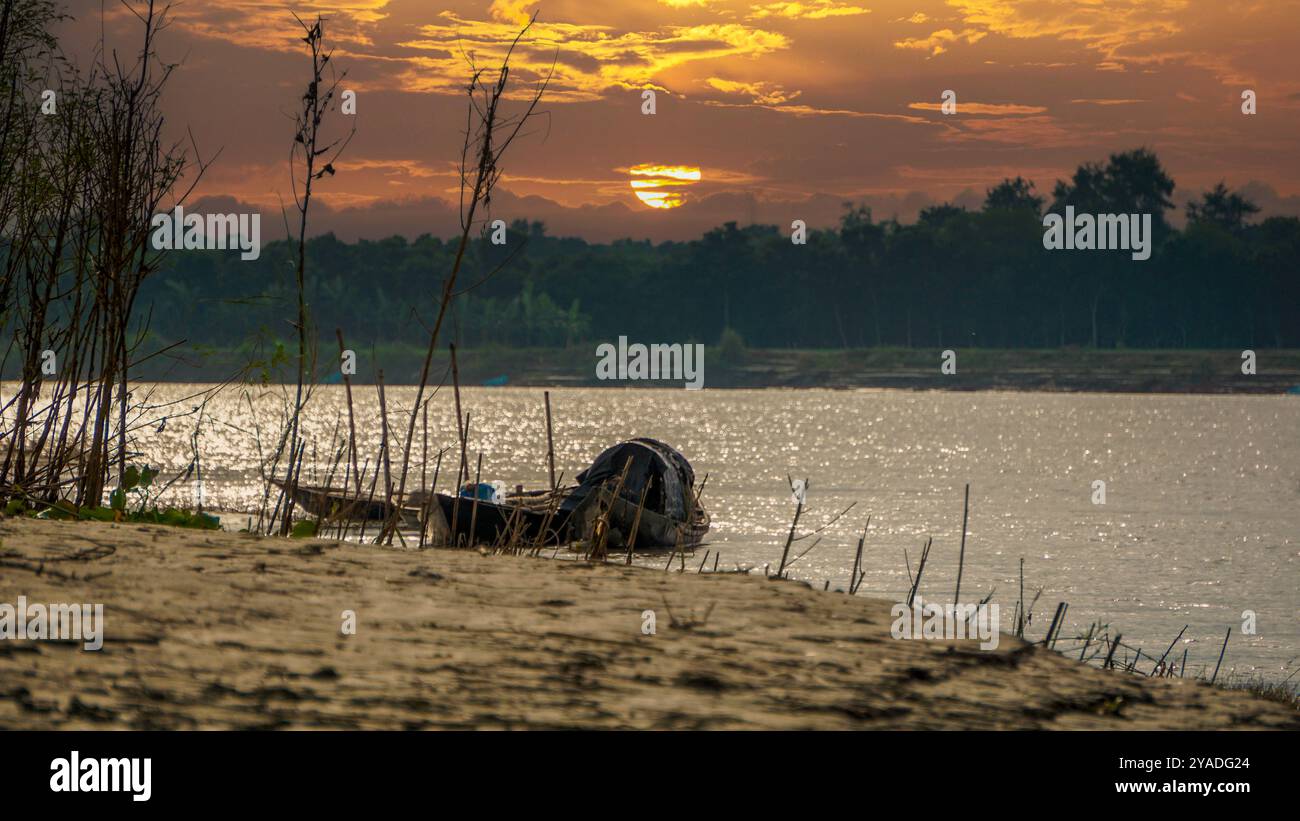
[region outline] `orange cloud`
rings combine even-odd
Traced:
[[[778,105],[790,102],[800,95],[799,91],[788,92],[778,84],[763,82],[748,83],[728,80],[710,76],[706,81],[710,86],[725,93],[749,95],[754,102],[770,105]]]
[[[898,114],[890,114],[844,109],[819,107],[801,104],[790,104],[774,105],[759,103],[743,104],[712,100],[703,100],[702,105],[723,108],[758,109],[795,116],[801,118],[829,116],[870,119],[892,120],[914,124],[931,126],[936,125],[934,121],[921,117]]]
[[[512,58],[513,76],[535,81],[554,69],[546,96],[553,101],[577,101],[597,99],[609,91],[639,89],[654,85],[665,72],[694,62],[742,57],[754,57],[790,47],[790,40],[785,35],[735,23],[664,27],[653,31],[615,31],[611,26],[538,22]],[[478,66],[498,65],[518,29],[514,23],[466,20],[444,11],[447,22],[420,27],[421,39],[400,44],[428,54],[411,59],[411,66],[397,76],[402,90],[461,94],[466,72],[466,55],[473,55]]]
[[[957,101],[957,114],[975,114],[999,116],[1039,114],[1047,111],[1047,107],[1030,105],[1012,104],[995,104]],[[942,103],[914,102],[907,105],[910,109],[930,111],[942,111]]]
[[[493,19],[519,26],[526,25],[533,16],[527,7],[539,5],[537,0],[493,0],[489,9],[489,14]]]
[[[170,6],[167,15],[170,21],[201,37],[228,41],[240,45],[283,51],[299,51],[302,47],[302,31],[290,13],[290,8],[281,0],[226,0],[217,8],[203,4],[178,3]],[[294,4],[293,11],[305,21],[320,15],[326,19],[327,41],[336,44],[351,43],[363,45],[374,45],[369,32],[386,18],[390,0],[304,0]],[[106,15],[116,20],[134,21],[133,10],[123,5],[111,4]]]
[[[1107,0],[1103,3],[1074,0],[948,0],[949,5],[955,7],[968,25],[977,26],[986,31],[1012,38],[1051,37],[1062,40],[1078,41],[1112,59],[1123,47],[1168,37],[1181,31],[1180,15],[1186,12],[1190,0]]]
[[[1048,116],[1030,116],[965,120],[958,126],[944,134],[944,139],[953,142],[988,142],[1011,145],[1031,145],[1039,148],[1086,145],[1097,137],[1096,133],[1083,133],[1078,130],[1065,128]]]
[[[931,56],[936,56],[945,52],[948,45],[963,41],[969,44],[974,44],[986,36],[987,32],[974,29],[968,29],[958,32],[946,28],[934,32],[927,38],[908,38],[892,43],[896,48],[929,51]]]
[[[852,16],[870,13],[870,9],[848,3],[841,3],[834,0],[804,0],[804,2],[778,2],[752,6],[749,19],[761,19],[771,17],[783,17],[793,19],[810,19],[815,20],[833,17]]]

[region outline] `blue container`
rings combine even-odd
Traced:
[[[476,485],[473,483],[468,483],[461,488],[460,495],[465,498],[476,498],[482,501],[493,501],[496,494],[496,490],[492,484],[481,482]]]

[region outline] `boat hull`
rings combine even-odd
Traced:
[[[590,494],[575,512],[574,528],[586,539],[591,533],[596,519],[604,507],[611,507],[608,518],[610,527],[622,533],[624,544],[630,538],[635,527],[635,543],[632,549],[643,551],[670,549],[679,546],[691,548],[699,544],[709,528],[706,520],[698,516],[692,526],[646,508],[641,511],[639,523],[637,517],[638,504],[624,497],[614,499],[611,506],[612,491],[603,488]]]
[[[448,542],[459,545],[492,545],[509,542],[512,538],[527,544],[538,543],[552,545],[567,541],[568,531],[564,515],[558,512],[548,516],[546,511],[510,503],[500,504],[490,501],[438,493],[434,495],[443,520],[433,526],[434,530],[446,530],[442,534]]]
[[[353,497],[341,490],[308,486],[296,486],[292,495],[293,503],[310,515],[326,521],[387,521],[393,513],[395,507],[381,499],[361,499]],[[420,510],[404,505],[400,510],[403,526],[418,527]],[[283,482],[275,479],[274,484],[283,490],[287,485]]]

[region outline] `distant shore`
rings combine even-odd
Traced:
[[[940,349],[882,348],[827,350],[752,349],[727,351],[705,345],[704,388],[883,388],[933,390],[1009,390],[1014,391],[1245,394],[1280,394],[1300,388],[1300,349],[1256,349],[1256,373],[1242,374],[1242,350],[1036,349],[954,348],[956,373],[942,373]],[[480,348],[457,351],[461,385],[500,385],[534,387],[680,387],[683,381],[602,381],[596,377],[595,344],[553,349]],[[132,372],[135,379],[183,382],[219,381],[228,377],[254,357],[232,351],[213,351],[202,357],[186,354],[184,367],[160,357],[146,361]],[[425,351],[412,346],[390,346],[375,350],[358,349],[356,383],[373,383],[382,367],[386,384],[416,384]],[[333,349],[322,344],[324,381],[338,380]],[[430,374],[435,383],[446,370],[449,361],[445,346],[437,354]],[[287,371],[270,381],[294,381]]]
[[[432,729],[443,728],[844,729],[1300,729],[1300,713],[1284,705],[1187,679],[1153,679],[1090,667],[1003,634],[996,650],[981,651],[975,641],[891,639],[889,603],[740,574],[686,572],[443,550],[421,551],[152,526],[6,518],[0,521],[4,568],[0,578],[0,602],[103,603],[103,649],[86,652],[78,641],[0,640],[0,726],[15,729]],[[345,610],[355,616],[355,634],[343,635]],[[647,611],[654,611],[655,632],[646,635]]]

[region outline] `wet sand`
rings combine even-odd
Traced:
[[[981,651],[975,641],[896,641],[889,636],[889,602],[815,591],[801,584],[733,574],[666,573],[661,570],[439,550],[418,551],[325,541],[288,540],[141,525],[51,522],[9,518],[0,522],[0,601],[103,603],[105,644],[97,653],[83,650],[80,642],[0,640],[0,729],[231,729],[640,728],[653,729],[1300,729],[1300,712],[1272,702],[1188,680],[1155,680],[1088,667],[1004,635],[997,650]],[[642,634],[642,611],[655,610],[657,634]],[[340,634],[345,609],[356,612],[356,635]],[[85,561],[57,561],[90,548],[105,556]]]

